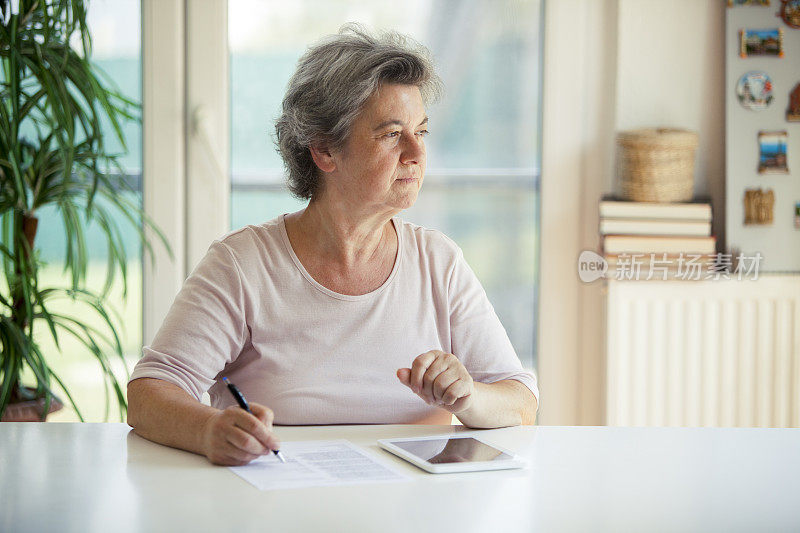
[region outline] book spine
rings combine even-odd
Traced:
[[[626,202],[600,202],[599,211],[601,218],[643,219],[686,220],[709,221],[713,218],[710,204],[653,204]]]

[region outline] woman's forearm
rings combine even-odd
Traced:
[[[163,380],[148,378],[133,380],[128,386],[128,412],[127,421],[137,434],[151,441],[200,454],[205,454],[202,437],[204,425],[218,410],[200,403],[188,393],[178,386]]]
[[[536,418],[537,402],[532,392],[521,382],[514,380],[504,380],[489,384],[477,382],[474,383],[476,397],[470,408],[456,415],[464,426],[474,428],[491,428],[533,424]]]

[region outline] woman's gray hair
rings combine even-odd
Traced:
[[[295,72],[289,81],[282,105],[282,113],[276,123],[277,145],[287,170],[289,190],[298,198],[310,199],[320,192],[321,182],[320,173],[311,156],[309,145],[322,146],[330,150],[342,149],[353,124],[365,103],[384,83],[412,85],[419,87],[425,104],[438,100],[442,85],[434,70],[430,53],[425,47],[408,37],[396,32],[385,32],[375,37],[360,25],[351,23],[342,26],[338,34],[329,36],[309,48],[299,60]]]

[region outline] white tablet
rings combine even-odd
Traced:
[[[380,447],[431,473],[444,473],[521,468],[526,466],[525,461],[511,452],[485,442],[473,435],[433,436],[377,440]]]

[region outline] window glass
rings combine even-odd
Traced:
[[[141,102],[141,63],[140,0],[93,0],[88,5],[87,17],[93,44],[93,60],[128,98]],[[103,421],[106,417],[105,381],[98,362],[77,340],[59,332],[60,354],[45,326],[36,333],[48,361],[65,383],[87,421]],[[123,216],[114,216],[122,234],[128,259],[127,274],[127,300],[122,299],[122,277],[117,275],[106,307],[119,315],[117,323],[129,370],[140,356],[142,329],[142,279],[141,250],[136,229]],[[41,271],[41,286],[70,287],[70,278],[64,273],[65,233],[62,217],[50,206],[37,212],[39,222],[36,243],[46,264]],[[119,160],[126,172],[127,178],[137,191],[131,198],[141,206],[142,131],[140,122],[128,121],[122,125],[127,147],[126,153],[115,137],[111,124],[102,124],[109,152],[123,154]],[[95,223],[91,223],[86,232],[88,258],[87,283],[90,290],[100,293],[106,278],[107,249],[104,234]],[[85,312],[85,306],[70,306],[68,301],[50,307],[51,312],[58,310],[76,314],[81,320],[107,334],[108,330],[97,315]],[[77,415],[56,386],[56,393],[65,404],[65,408],[49,417],[47,421],[78,421]],[[127,376],[121,362],[109,351],[109,358],[124,390]],[[116,398],[112,390],[108,404],[109,420],[119,420]]]

